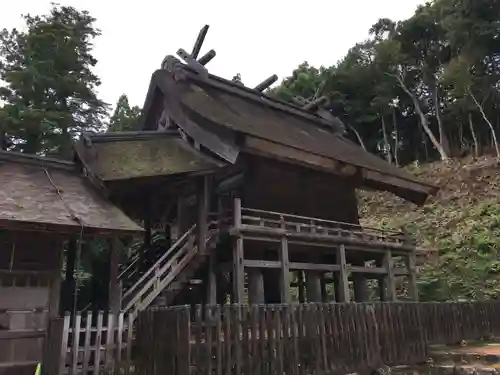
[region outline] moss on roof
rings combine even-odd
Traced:
[[[93,148],[96,156],[87,161],[89,167],[105,181],[176,174],[206,170],[217,167],[216,163],[198,151],[190,148],[179,137],[163,137],[159,136],[148,139],[126,140],[94,143]]]

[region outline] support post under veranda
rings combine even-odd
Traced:
[[[120,246],[120,240],[118,237],[114,237],[108,241],[109,245],[110,266],[109,279],[109,311],[113,314],[118,314],[121,309],[121,296],[122,292],[121,283],[119,279]]]
[[[233,252],[232,256],[233,262],[233,303],[244,303],[244,266],[243,261],[244,257],[243,248],[243,237],[240,230],[241,228],[242,217],[241,208],[241,199],[235,197],[233,207],[233,223],[235,232],[235,236],[233,240]]]

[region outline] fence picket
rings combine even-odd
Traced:
[[[71,332],[72,334],[72,349],[73,347],[72,359],[71,364],[72,374],[76,374],[77,372],[78,364],[79,344],[81,324],[81,313],[79,312],[78,311],[74,318],[73,327]]]
[[[92,312],[89,311],[87,314],[86,319],[85,329],[84,348],[83,360],[82,369],[83,374],[87,375],[89,366],[90,356],[91,334],[92,334],[91,330],[92,326]]]

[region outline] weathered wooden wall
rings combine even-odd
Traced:
[[[55,236],[43,233],[0,231],[0,368],[13,364],[37,364],[42,358],[42,351],[51,297],[51,288],[54,284],[55,277],[60,276],[60,268],[59,259],[61,250],[60,243]]]
[[[191,374],[245,374],[274,374],[301,375],[318,373],[343,374],[358,371],[362,373],[386,365],[409,365],[422,363],[428,359],[428,345],[435,343],[445,344],[500,335],[500,302],[470,303],[389,303],[367,304],[325,304],[249,306],[222,306],[198,307],[194,311],[187,307],[177,307],[161,310],[143,312],[139,317],[137,331],[137,343],[138,355],[136,364],[138,372],[143,375],[162,374],[186,375]]]
[[[354,185],[350,184],[347,178],[342,178],[331,174],[310,170],[290,164],[258,158],[251,158],[250,173],[245,183],[242,200],[245,207],[319,218],[350,223],[359,223],[358,219],[357,200]]]

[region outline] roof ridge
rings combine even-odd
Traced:
[[[293,103],[282,100],[271,96],[263,92],[257,91],[251,88],[208,72],[208,79],[202,77],[192,68],[178,59],[174,56],[169,57],[176,60],[176,64],[189,73],[185,78],[196,81],[197,84],[205,84],[215,89],[223,90],[230,93],[246,98],[280,111],[286,112],[299,118],[305,119],[311,122],[315,125],[321,128],[332,131],[332,124],[328,121],[316,114],[312,113]],[[211,80],[216,82],[210,82]]]
[[[120,141],[131,141],[138,140],[153,139],[159,137],[171,137],[180,136],[180,133],[176,130],[167,130],[163,131],[149,130],[141,130],[139,131],[129,131],[119,132],[101,133],[97,133],[87,132],[82,134],[83,139],[87,138],[93,143],[100,143]]]
[[[21,153],[17,152],[0,150],[0,162],[6,161],[7,162],[12,162],[29,165],[45,167],[61,169],[73,171],[77,170],[76,169],[76,164],[71,161],[48,157],[38,155]]]

